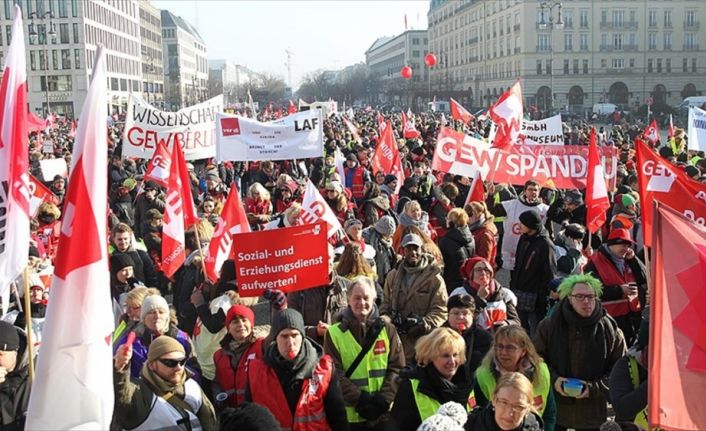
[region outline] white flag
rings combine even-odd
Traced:
[[[334,235],[338,232],[343,232],[342,226],[335,214],[314,185],[311,180],[307,180],[307,184],[303,199],[302,206],[304,210],[302,217],[305,224],[311,224],[323,220],[327,222],[328,226],[328,238]]]
[[[114,405],[113,368],[111,337],[114,327],[111,299],[107,249],[105,245],[107,220],[107,130],[105,124],[107,113],[107,84],[104,49],[98,47],[91,82],[79,122],[73,153],[73,162],[64,204],[64,211],[53,280],[43,334],[41,354],[38,359],[35,380],[29,403],[26,428],[33,430],[64,429],[109,429]]]

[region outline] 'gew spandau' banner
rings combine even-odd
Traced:
[[[233,243],[233,252],[235,256],[235,265],[237,269],[238,289],[240,295],[245,297],[260,296],[265,289],[276,289],[286,292],[301,290],[327,284],[329,279],[327,231],[325,222],[277,229],[237,234]]]
[[[151,158],[157,145],[161,140],[170,150],[177,135],[183,148],[185,159],[192,160],[215,157],[215,128],[216,114],[223,111],[223,96],[219,95],[205,102],[174,112],[161,111],[143,100],[138,96],[131,94],[129,98],[123,140],[123,146],[122,155],[130,157]]]
[[[588,146],[528,145],[513,145],[502,151],[491,147],[486,143],[443,126],[438,136],[432,167],[436,170],[453,174],[472,177],[476,170],[480,170],[482,178],[498,183],[507,183],[515,185],[523,185],[528,179],[533,179],[544,185],[552,185],[558,188],[567,189],[571,188],[584,189],[586,185],[588,158]],[[599,147],[608,189],[613,191],[616,187],[617,149],[610,147]]]
[[[323,128],[321,110],[309,110],[290,115],[278,120],[264,123],[243,117],[226,114],[217,114],[216,153],[217,161],[228,161],[290,160],[294,159],[315,158],[323,156]]]

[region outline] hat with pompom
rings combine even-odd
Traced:
[[[454,402],[448,402],[439,407],[437,413],[425,419],[417,429],[417,431],[462,431],[469,415],[461,404]]]

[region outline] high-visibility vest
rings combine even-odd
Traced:
[[[371,394],[377,393],[382,387],[387,372],[390,349],[390,342],[386,328],[382,328],[373,345],[348,379],[363,392]],[[343,367],[342,373],[346,372],[363,348],[348,330],[342,332],[339,322],[329,328],[328,332],[340,355]],[[354,406],[346,405],[347,419],[349,423],[358,423],[367,421],[356,412]]]
[[[410,379],[410,381],[419,415],[422,421],[435,414],[441,405],[441,403],[418,390],[420,380],[416,379]],[[475,405],[474,393],[471,389],[466,406],[467,411],[471,412]]]
[[[547,363],[541,362],[538,368],[539,376],[536,383],[533,381],[533,405],[540,415],[545,411],[548,396],[551,389],[551,382],[550,373],[546,364]],[[484,364],[477,369],[475,375],[477,383],[486,399],[490,400],[497,384],[495,377],[488,365]]]
[[[631,381],[634,387],[637,388],[639,387],[641,382],[639,377],[638,366],[637,360],[633,356],[628,356],[629,366],[629,370]],[[634,423],[643,429],[650,430],[647,417],[647,406],[638,413],[633,421]]]

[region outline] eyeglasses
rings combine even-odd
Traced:
[[[474,268],[474,273],[479,274],[491,274],[492,272],[490,269],[486,268]]]
[[[513,413],[521,413],[528,409],[530,405],[524,404],[512,404],[507,400],[500,398],[495,398],[495,407],[498,407],[504,410],[511,409]]]
[[[168,359],[158,358],[158,361],[164,365],[169,368],[175,368],[178,364],[180,367],[184,367],[187,361],[187,357],[180,360],[172,359]]]
[[[569,295],[580,302],[588,302],[595,301],[597,297],[596,295],[587,294],[571,294],[573,295]]]
[[[504,350],[508,352],[513,353],[520,349],[520,347],[516,345],[510,344],[506,344],[508,345],[497,343],[499,344],[495,344],[495,350],[501,351]]]

